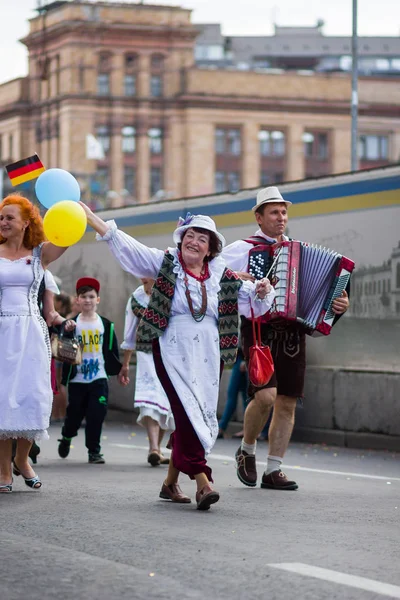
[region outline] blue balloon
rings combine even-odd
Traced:
[[[44,207],[49,208],[58,202],[68,200],[78,202],[80,199],[80,188],[78,182],[69,172],[62,169],[53,168],[44,171],[37,180],[35,186],[35,190],[37,198]]]

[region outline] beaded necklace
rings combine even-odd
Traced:
[[[178,257],[181,265],[184,271],[185,294],[187,299],[190,311],[193,318],[196,322],[201,322],[204,318],[206,314],[207,308],[207,294],[205,284],[205,280],[210,277],[208,263],[204,263],[204,273],[202,273],[198,276],[191,272],[186,266],[180,251]],[[189,275],[195,279],[200,283],[202,300],[201,307],[199,311],[197,311],[194,309],[192,300],[189,289],[188,283],[188,279],[187,275]]]

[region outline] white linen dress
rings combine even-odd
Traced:
[[[174,431],[175,427],[174,420],[169,401],[161,384],[157,376],[153,359],[153,355],[142,351],[137,351],[136,356],[137,361],[136,368],[135,393],[134,398],[134,406],[140,410],[137,423],[141,425],[144,417],[150,417],[160,425],[161,429]],[[124,340],[121,345],[121,349],[126,350],[134,350],[136,346],[136,335],[140,319],[134,315],[131,306],[131,298],[129,298],[126,307],[124,333]],[[150,298],[145,292],[143,286],[139,286],[132,294],[141,306],[147,307]]]
[[[31,257],[26,257],[13,261],[0,257],[0,434],[0,439],[21,438],[32,440],[48,439],[47,429],[49,424],[53,395],[51,387],[50,368],[51,353],[47,326],[40,315],[38,304],[38,290],[44,274],[40,256],[41,245],[33,250]]]
[[[220,289],[220,280],[227,265],[220,255],[209,262],[210,277],[205,281],[207,296],[207,308],[205,318],[200,322],[196,322],[191,315],[185,294],[184,271],[179,261],[177,248],[167,249],[174,258],[174,271],[177,276],[176,284],[168,327],[159,340],[161,356],[164,366],[188,417],[206,453],[210,453],[218,434],[218,423],[216,414],[218,399],[220,371],[220,354],[218,320],[218,293]],[[106,241],[112,253],[124,269],[139,278],[149,278],[156,279],[162,264],[165,253],[161,250],[147,247],[118,229],[115,221],[108,221],[109,229],[102,238],[98,233],[96,239]],[[250,318],[252,305],[256,318],[268,311],[276,294],[273,289],[263,300],[256,300],[255,283],[244,281],[238,295],[239,313]],[[195,311],[201,308],[201,286],[197,280],[188,275],[188,285]]]

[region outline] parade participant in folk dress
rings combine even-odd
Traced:
[[[305,333],[301,326],[296,323],[283,320],[279,320],[262,324],[262,342],[270,347],[274,362],[275,371],[270,380],[265,386],[255,388],[250,382],[248,395],[251,400],[246,409],[244,419],[244,436],[241,445],[236,453],[237,469],[237,476],[242,483],[250,487],[255,487],[257,483],[256,458],[256,441],[268,419],[272,406],[274,406],[272,419],[269,429],[269,452],[266,469],[262,477],[261,487],[279,490],[295,490],[299,487],[296,482],[290,480],[280,468],[293,431],[297,399],[303,397],[304,380],[306,364],[305,343]],[[257,201],[253,209],[259,228],[250,240],[239,240],[224,248],[223,256],[228,266],[238,272],[241,278],[255,280],[248,274],[249,252],[255,244],[272,244],[290,239],[285,236],[288,218],[288,206],[292,203],[285,200],[275,186],[262,189],[257,195]],[[242,319],[241,331],[244,353],[247,361],[249,356],[249,348],[253,343],[251,320]],[[345,290],[340,298],[334,299],[332,307],[335,314],[339,316],[347,310],[349,303],[347,292]]]
[[[198,510],[206,510],[219,499],[219,493],[211,487],[212,474],[205,458],[212,448],[218,435],[218,423],[216,415],[221,367],[221,362],[235,362],[238,338],[238,313],[250,316],[252,307],[257,316],[266,313],[275,295],[267,279],[254,283],[241,281],[226,265],[220,254],[225,241],[211,218],[201,215],[190,215],[180,220],[172,238],[177,246],[164,251],[148,247],[119,230],[113,221],[106,223],[85,206],[89,224],[98,232],[98,238],[106,241],[110,249],[123,268],[137,277],[149,277],[155,280],[151,299],[138,331],[148,340],[153,339],[153,354],[158,376],[171,404],[176,429],[171,436],[172,454],[167,477],[162,486],[160,497],[175,502],[191,502],[190,498],[183,494],[178,484],[179,472],[187,473],[197,484],[196,501]]]
[[[40,314],[38,299],[39,288],[47,266],[62,255],[66,249],[44,241],[43,223],[38,210],[28,199],[16,194],[6,197],[0,204],[0,348],[0,492],[12,492],[12,469],[15,475],[22,475],[28,487],[37,490],[42,486],[42,482],[29,463],[28,457],[33,441],[46,438],[53,398],[50,367],[51,353],[47,326]],[[12,466],[12,439],[17,439],[16,455]]]
[[[138,326],[149,303],[154,279],[142,278],[142,284],[133,293],[127,302],[125,316],[124,340],[120,347],[124,351],[123,364],[119,377],[129,377],[129,365],[133,351],[136,350],[136,372],[134,406],[140,411],[137,423],[146,428],[149,442],[148,462],[153,466],[157,466],[161,464],[169,464],[169,458],[162,455],[161,444],[165,431],[173,431],[175,427],[170,405],[167,397],[156,374],[152,351],[152,343],[144,342],[137,333]]]

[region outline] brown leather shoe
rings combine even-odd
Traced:
[[[245,485],[251,487],[255,487],[257,483],[257,479],[256,460],[255,455],[251,455],[242,450],[240,446],[235,455],[236,461],[236,469],[237,475],[240,481]]]
[[[197,510],[208,510],[212,504],[218,502],[220,498],[220,494],[216,491],[212,489],[210,485],[207,484],[199,491],[196,494]]]
[[[177,503],[191,503],[190,497],[184,495],[178,484],[176,483],[168,486],[164,483],[162,486],[159,497],[166,500],[170,500]]]
[[[169,457],[165,457],[165,456],[161,454],[160,464],[163,465],[169,465],[170,461],[170,459]]]
[[[264,473],[262,478],[261,487],[266,489],[285,490],[298,490],[298,485],[295,481],[291,481],[287,478],[286,474],[280,470],[276,470],[267,475]]]

